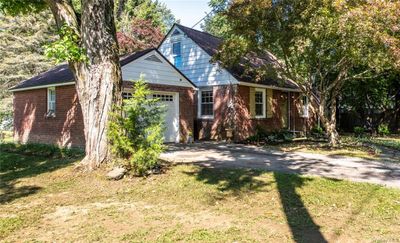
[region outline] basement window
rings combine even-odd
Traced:
[[[47,90],[47,112],[46,116],[49,117],[55,117],[56,107],[56,91],[55,87],[49,87]]]

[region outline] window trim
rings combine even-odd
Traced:
[[[48,87],[47,90],[47,113],[52,112],[55,114],[56,110],[56,89],[53,85],[52,87]],[[50,91],[53,91],[54,93],[54,100],[51,100],[51,95]],[[50,103],[53,103],[54,107],[54,110],[50,110],[50,105],[51,107]]]
[[[254,93],[254,99],[256,98],[256,94],[257,92],[261,92],[262,94],[262,110],[263,114],[261,115],[257,115],[256,112],[256,106],[257,104],[255,100],[254,101],[254,117],[257,119],[262,119],[266,118],[266,89],[259,88],[255,88]]]
[[[182,44],[181,40],[177,40],[173,42],[172,43],[172,49],[171,53],[173,58],[173,62],[174,66],[178,68],[182,67],[183,64],[182,59]],[[179,54],[174,54],[174,46],[175,44],[179,44],[179,46],[180,54],[178,55]],[[180,66],[176,65],[175,59],[176,57],[180,57]]]
[[[215,102],[214,97],[214,93],[212,88],[210,89],[204,89],[198,90],[198,118],[203,119],[207,119],[211,120],[214,119],[214,104]],[[212,111],[212,115],[202,115],[202,92],[211,92],[212,94],[213,101],[212,102],[212,107],[213,107]],[[207,104],[209,104],[208,102]]]

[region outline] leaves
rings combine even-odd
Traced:
[[[76,61],[81,62],[86,62],[87,58],[85,49],[81,47],[80,42],[80,38],[74,29],[67,25],[63,25],[60,30],[60,39],[49,44],[45,46],[46,50],[45,51],[46,56],[50,58],[54,58],[57,62],[61,62],[65,61],[70,62]]]

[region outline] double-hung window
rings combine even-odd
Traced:
[[[255,117],[258,118],[265,118],[266,114],[266,98],[265,89],[256,89],[254,95],[255,103],[254,101],[255,107]]]
[[[202,90],[204,91],[200,91],[200,117],[205,118],[212,118],[214,114],[213,109],[213,103],[214,105],[213,98],[213,91],[211,90]]]
[[[56,107],[56,91],[55,87],[51,87],[47,89],[47,107],[48,115],[55,115]]]
[[[174,60],[174,64],[177,68],[181,68],[182,67],[182,63],[181,48],[181,42],[174,42],[172,46],[172,53]]]

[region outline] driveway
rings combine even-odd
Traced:
[[[353,181],[374,183],[391,187],[400,188],[400,164],[385,163],[357,158],[338,156],[333,156],[299,152],[284,152],[269,150],[255,146],[232,144],[227,144],[207,142],[208,143],[197,143],[188,145],[182,144],[177,144],[169,145],[168,150],[161,155],[161,159],[175,163],[190,163],[208,167],[243,168],[260,169],[290,173],[325,177],[339,179],[345,179]]]

